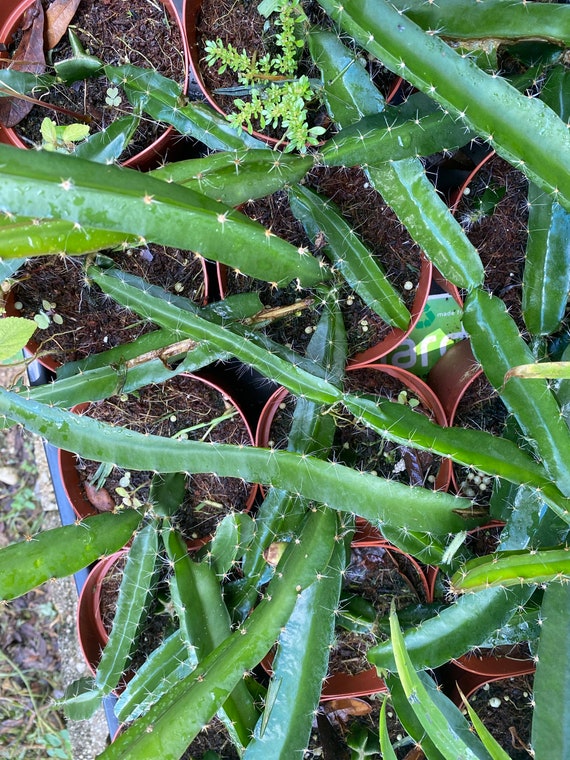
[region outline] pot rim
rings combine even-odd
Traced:
[[[475,661],[477,654],[472,659],[469,655],[451,661],[443,666],[440,670],[446,695],[459,707],[463,707],[463,702],[459,690],[468,698],[477,690],[486,684],[521,676],[534,674],[536,667],[534,660],[530,658],[526,659],[514,660],[507,657],[497,657],[488,652],[478,655],[479,660]]]
[[[355,354],[347,359],[347,368],[363,368],[372,363],[380,362],[390,353],[399,347],[415,328],[422,315],[430,293],[434,268],[431,262],[421,252],[421,260],[418,285],[410,311],[411,318],[408,326],[404,329],[393,327],[380,341],[361,352]],[[218,287],[221,299],[225,298],[227,287],[227,266],[217,262],[216,266]]]
[[[79,596],[78,601],[76,624],[79,645],[85,661],[94,676],[101,657],[102,651],[109,639],[109,635],[103,623],[100,611],[101,589],[103,581],[111,568],[127,553],[128,549],[123,549],[99,560],[89,574]]]

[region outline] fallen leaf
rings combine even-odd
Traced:
[[[76,12],[81,0],[54,0],[46,11],[45,36],[46,50],[52,50],[62,38],[66,32],[72,19]]]
[[[329,721],[333,724],[340,725],[344,724],[348,721],[350,717],[362,716],[370,713],[372,708],[370,704],[363,700],[356,698],[347,697],[345,698],[334,699],[325,703],[324,709]]]
[[[115,508],[115,503],[107,490],[103,488],[98,489],[86,481],[83,485],[85,492],[85,494],[90,503],[100,512],[113,511]]]
[[[41,0],[37,0],[24,14],[21,27],[22,35],[20,42],[10,62],[10,67],[21,71],[39,74],[45,72],[44,37],[44,13]],[[0,123],[6,127],[13,127],[21,121],[33,108],[34,104],[21,98],[13,97],[1,97],[0,102]]]

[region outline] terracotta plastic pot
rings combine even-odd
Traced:
[[[98,514],[98,511],[86,496],[77,468],[77,455],[60,449],[58,455],[59,472],[64,489],[74,511],[80,519],[91,515]],[[207,386],[221,393],[228,402],[237,409],[239,415],[246,429],[252,445],[254,445],[254,437],[249,424],[239,405],[227,391],[211,380],[197,374],[187,374],[186,376],[198,380]],[[244,509],[247,513],[251,508],[255,500],[257,492],[258,485],[252,484]],[[211,538],[207,536],[194,540],[189,540],[188,544],[190,548],[200,547]],[[82,415],[90,404],[79,404],[71,410]]]
[[[444,411],[436,395],[430,387],[421,379],[404,369],[384,364],[367,364],[363,366],[348,367],[348,372],[362,370],[378,372],[379,382],[378,384],[381,388],[381,378],[382,374],[398,380],[416,396],[420,399],[423,405],[432,412],[436,422],[443,426],[447,426],[447,419]],[[256,433],[256,446],[265,447],[271,439],[270,434],[271,426],[280,404],[290,395],[286,388],[279,388],[272,395],[261,412]],[[436,490],[447,490],[450,484],[452,465],[451,460],[443,459],[434,484]],[[360,525],[364,521],[358,521]]]
[[[321,702],[348,697],[360,697],[388,691],[384,680],[379,677],[375,667],[371,667],[356,674],[336,673],[328,677],[324,682],[321,694]],[[403,555],[414,567],[416,578],[405,576],[417,589],[419,596],[429,601],[427,580],[420,564],[413,558],[382,538],[372,537],[364,531],[357,533],[352,544],[353,548],[374,547],[381,547],[390,555]],[[272,671],[273,653],[270,653],[261,663],[265,670],[271,675]]]
[[[79,597],[77,612],[77,628],[79,644],[84,658],[90,670],[94,675],[100,661],[102,652],[108,641],[109,636],[103,622],[100,608],[102,585],[105,578],[117,562],[127,555],[124,550],[100,560],[93,568],[89,574]]]
[[[382,340],[363,351],[356,354],[349,358],[347,367],[352,368],[363,367],[375,362],[379,362],[390,353],[399,347],[402,342],[406,339],[413,330],[422,316],[431,288],[433,267],[430,261],[422,253],[418,285],[410,311],[411,317],[409,324],[406,329],[394,328],[389,331]],[[227,291],[227,266],[217,264],[218,284],[221,297],[224,298]]]
[[[443,666],[439,671],[443,684],[443,690],[458,707],[463,705],[459,690],[468,698],[478,689],[488,683],[514,677],[533,674],[535,670],[535,663],[530,657],[517,655],[511,656],[498,656],[491,650],[480,650],[480,652],[466,655]]]
[[[451,346],[432,368],[427,377],[427,383],[437,396],[444,410],[449,424],[453,423],[459,403],[469,387],[483,372],[481,366],[474,357],[469,340],[463,340]]]
[[[483,375],[483,370],[475,358],[472,351],[470,341],[466,339],[455,344],[438,360],[426,378],[427,382],[437,396],[446,414],[450,426],[454,425],[457,413],[469,388]],[[451,477],[453,486],[456,491],[461,490],[458,482],[457,469],[459,465],[453,464]]]
[[[6,52],[2,52],[3,46],[7,48],[12,42],[14,36],[21,27],[22,16],[28,8],[34,4],[35,0],[2,0],[0,11],[0,60],[9,58]],[[167,147],[171,142],[174,136],[174,131],[172,127],[167,127],[163,133],[150,145],[137,154],[122,162],[124,166],[133,168],[146,169],[159,163]],[[184,91],[187,91],[190,55],[182,21],[180,17],[174,0],[159,0],[165,7],[170,17],[180,30],[183,47],[184,61]],[[0,141],[21,148],[28,148],[18,135],[17,128],[8,128],[0,125]]]

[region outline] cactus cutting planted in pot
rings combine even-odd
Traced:
[[[189,61],[188,50],[179,13],[172,0],[164,0],[156,5],[146,4],[126,15],[119,4],[98,6],[90,0],[51,3],[40,0],[7,0],[0,13],[0,62],[6,64],[1,76],[4,88],[15,95],[5,100],[0,111],[0,140],[23,149],[41,145],[44,149],[74,152],[94,160],[121,160],[127,166],[147,168],[160,162],[173,138],[172,128],[139,120],[136,110],[129,116],[122,94],[112,83],[101,78],[105,65],[118,65],[127,60],[134,64],[149,63],[148,50],[137,51],[135,39],[141,46],[151,33],[154,41],[150,56],[161,73],[172,76],[185,88]],[[65,84],[69,87],[64,98],[57,95]],[[80,96],[76,96],[78,81],[84,81]]]
[[[129,472],[157,472],[151,504],[100,515],[0,550],[0,592],[6,600],[123,546],[138,529],[130,547],[127,592],[114,642],[112,633],[96,676],[66,700],[76,715],[88,713],[118,684],[158,570],[167,572],[179,630],[158,646],[128,685],[120,713],[135,720],[103,754],[104,760],[179,758],[215,714],[225,721],[236,749],[250,758],[290,758],[307,747],[335,632],[356,517],[365,520],[399,549],[450,577],[448,599],[389,614],[385,639],[367,649],[367,660],[390,690],[391,704],[409,736],[431,758],[481,757],[499,751],[473,716],[471,724],[436,687],[428,672],[480,648],[526,642],[537,650],[531,744],[537,757],[568,755],[566,686],[561,674],[570,669],[570,650],[563,635],[570,621],[568,538],[570,503],[568,388],[561,363],[554,378],[521,376],[518,366],[534,364],[535,375],[567,358],[567,298],[570,143],[564,107],[567,88],[563,62],[570,18],[567,4],[459,0],[435,4],[318,0],[325,22],[310,44],[334,135],[301,155],[270,150],[246,132],[238,132],[206,103],[185,101],[179,86],[153,72],[127,64],[106,72],[147,117],[173,124],[181,133],[203,142],[211,152],[205,158],[173,163],[150,174],[47,151],[31,153],[0,144],[0,255],[4,258],[104,251],[135,239],[190,250],[266,283],[280,296],[288,289],[313,289],[319,299],[308,340],[299,348],[265,329],[266,313],[256,291],[247,291],[205,308],[90,256],[85,274],[112,301],[158,328],[150,348],[146,334],[62,367],[54,384],[15,392],[0,388],[0,411],[7,424],[20,424],[84,459],[115,464]],[[415,411],[409,404],[372,395],[346,378],[347,344],[338,288],[354,291],[368,306],[391,310],[398,326],[400,305],[391,298],[391,274],[380,280],[358,242],[362,225],[325,213],[304,179],[326,167],[348,177],[355,166],[409,232],[411,239],[448,281],[465,291],[463,323],[478,365],[507,410],[510,422],[502,432],[448,426]],[[227,445],[140,432],[64,411],[75,402],[144,393],[177,373],[232,358],[285,389],[297,400],[287,449]],[[460,147],[476,138],[486,141],[509,165],[525,174],[543,197],[526,252],[521,286],[525,337],[499,294],[486,292],[482,258],[427,176],[422,158]],[[419,484],[402,483],[330,457],[337,423],[349,418],[390,444],[450,459],[498,483],[488,506]],[[261,482],[267,491],[254,520],[235,514],[222,520],[209,546],[193,557],[170,520],[182,472]],[[313,250],[287,242],[275,228],[249,218],[236,206],[281,191],[308,229]],[[398,105],[387,106],[365,69],[371,62],[405,78],[417,91]],[[504,522],[499,546],[473,558],[464,549],[468,532],[491,517]],[[267,691],[251,690],[248,675],[278,643]],[[379,742],[383,755],[392,756],[382,708]]]
[[[131,398],[113,397],[105,402],[81,405],[73,410],[80,414],[87,414],[97,419],[112,419],[131,429],[168,435],[176,440],[191,439],[206,441],[230,442],[234,445],[253,445],[253,437],[243,413],[235,401],[220,386],[202,376],[182,375],[164,384],[159,395],[151,388]],[[151,498],[152,473],[140,473],[82,460],[61,449],[58,454],[62,483],[73,508],[79,518],[105,511],[112,511],[129,506],[140,507]],[[256,487],[232,478],[220,479],[201,475],[188,478],[185,498],[174,520],[190,545],[202,545],[215,530],[216,525],[229,511],[249,511],[255,499]]]

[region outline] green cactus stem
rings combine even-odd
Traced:
[[[495,586],[502,588],[527,584],[538,584],[557,580],[563,582],[570,580],[570,552],[566,549],[553,549],[549,550],[501,552],[497,554],[473,559],[457,570],[452,577],[451,584],[452,590],[457,593],[480,590]]]
[[[410,629],[404,633],[405,646],[416,669],[437,667],[481,645],[495,630],[504,626],[511,618],[518,607],[525,604],[533,590],[525,587],[506,589],[492,588],[460,597],[454,604],[444,609],[435,617],[430,618],[415,628]],[[380,670],[396,671],[396,665],[392,644],[388,641],[370,649],[367,655],[370,662]]]
[[[306,285],[316,284],[326,276],[317,260],[306,252],[298,250],[242,214],[195,191],[122,167],[104,166],[66,155],[18,150],[10,146],[0,145],[0,209],[6,212],[66,220],[75,224],[92,226],[101,229],[141,236],[150,241],[188,250],[239,268],[244,272],[271,282],[285,284],[295,279]],[[0,255],[11,255],[11,250],[2,244]],[[230,236],[232,241],[231,247],[226,242]]]
[[[426,175],[421,159],[412,155],[399,161],[389,160],[381,165],[369,166],[367,172],[370,181],[397,215],[425,254],[448,280],[462,287],[470,288],[482,282],[483,270],[478,254]],[[310,47],[313,58],[321,70],[326,103],[332,118],[344,131],[362,118],[385,110],[384,101],[361,64],[334,33],[321,31],[311,34]],[[426,99],[417,102],[417,112],[413,114],[413,97],[405,104],[410,124],[422,124],[421,107],[426,108]],[[459,139],[465,140],[464,133]]]
[[[297,541],[290,543],[279,563],[275,577],[268,586],[263,599],[240,629],[234,632],[200,663],[196,670],[180,682],[141,718],[100,755],[101,760],[129,760],[135,756],[140,760],[156,760],[156,756],[179,757],[193,738],[211,718],[242,678],[244,673],[252,669],[267,653],[294,610],[300,595],[314,583],[318,583],[330,562],[336,535],[336,516],[329,510],[315,510],[309,514]]]
[[[0,550],[0,599],[9,600],[18,597],[45,582],[52,579],[66,577],[87,566],[104,555],[113,553],[126,544],[142,520],[142,515],[134,510],[125,510],[117,514],[105,513],[87,518],[75,524],[42,532],[22,542],[13,544]]]
[[[423,0],[391,0],[392,5],[425,30],[449,40],[470,40],[483,42],[487,40],[510,43],[525,40],[542,40],[565,47],[570,36],[570,9],[544,2],[534,2],[528,3],[521,0],[485,0],[484,4],[476,0],[439,0],[437,4]]]
[[[207,563],[194,561],[189,555],[186,543],[179,533],[166,522],[162,534],[165,547],[174,571],[170,584],[171,595],[180,623],[181,636],[189,651],[189,656],[201,661],[231,634],[231,620],[223,599],[219,581],[214,571]],[[220,710],[219,714],[241,754],[249,741],[258,717],[258,712],[245,682],[241,680],[237,685]]]
[[[343,393],[335,386],[253,343],[244,338],[240,339],[229,329],[221,328],[177,308],[162,300],[154,299],[142,290],[120,281],[124,276],[111,270],[105,274],[92,270],[93,279],[120,303],[169,330],[179,330],[199,341],[214,341],[220,350],[225,350],[286,387],[295,395],[308,398],[320,404],[342,403],[357,419],[391,440],[431,451],[492,475],[496,475],[518,484],[530,484],[563,520],[570,522],[569,502],[553,484],[542,466],[512,442],[481,431],[441,427],[404,405],[384,400],[375,400]]]
[[[570,448],[570,432],[556,399],[546,380],[536,379],[529,380],[513,377],[503,386],[504,378],[509,370],[520,365],[532,363],[534,357],[521,336],[514,322],[507,312],[503,302],[484,291],[475,290],[466,298],[464,312],[464,327],[470,334],[473,351],[494,388],[498,391],[506,407],[515,417],[534,449],[536,455],[563,493],[570,495],[570,470],[566,453]]]
[[[118,466],[131,470],[147,470],[163,472],[215,472],[220,476],[240,477],[247,481],[269,484],[323,503],[333,509],[358,514],[379,527],[384,521],[408,525],[411,530],[428,531],[442,534],[464,528],[466,521],[454,511],[464,505],[469,508],[470,502],[445,493],[410,487],[334,463],[290,452],[165,438],[137,433],[125,428],[117,428],[55,408],[22,399],[18,395],[0,388],[0,410],[10,419],[45,437],[57,446],[97,461],[111,461]]]
[[[566,757],[570,751],[570,737],[568,716],[570,689],[570,584],[564,583],[550,583],[545,590],[541,611],[541,634],[537,654],[537,660],[533,695],[536,704],[533,717],[531,741],[537,760],[545,760],[549,757]]]
[[[468,58],[463,57],[435,35],[428,34],[386,0],[318,0],[325,11],[363,47],[391,70],[400,75],[437,102],[460,122],[493,145],[497,152],[522,171],[544,191],[552,194],[566,209],[570,211],[570,136],[565,122],[543,103],[520,93],[501,77],[487,74]]]
[[[289,199],[292,212],[303,225],[313,241],[319,233],[324,234],[327,244],[322,251],[331,261],[335,268],[370,308],[389,324],[405,330],[409,324],[411,317],[401,297],[387,278],[383,270],[371,253],[354,233],[350,226],[342,217],[332,202],[325,199],[302,185],[294,185],[289,190]]]

